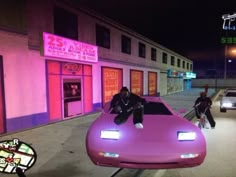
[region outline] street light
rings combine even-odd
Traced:
[[[224,59],[224,79],[227,79],[227,53],[228,47],[229,46],[225,45]]]
[[[236,49],[233,49],[231,52],[234,54],[236,54]]]

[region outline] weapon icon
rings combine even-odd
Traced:
[[[226,14],[222,15],[222,19],[224,20],[223,25],[223,29],[231,29],[231,22],[234,21],[235,21],[236,15],[236,13],[235,13],[231,15],[230,14]],[[226,22],[228,22],[228,24],[226,27]]]

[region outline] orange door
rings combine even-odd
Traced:
[[[158,80],[157,75],[157,74],[158,73],[149,71],[148,74],[148,95],[151,96],[156,96],[157,94],[157,78]]]
[[[119,93],[121,86],[122,88],[123,78],[123,70],[118,68],[102,67],[102,92],[103,96],[102,97],[103,105],[107,102],[111,100],[114,94],[115,94]]]

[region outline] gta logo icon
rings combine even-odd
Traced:
[[[231,23],[232,22],[234,22],[236,17],[236,13],[235,13],[231,15],[230,14],[226,14],[222,15],[222,19],[224,20],[223,25],[223,29],[226,30],[236,30],[236,24],[235,22],[233,26]]]
[[[15,139],[9,140],[0,141],[0,173],[3,173],[12,174],[16,173],[16,169],[19,168],[24,172],[25,171],[32,167],[35,164],[37,157],[36,151],[29,145],[23,142],[16,138]]]

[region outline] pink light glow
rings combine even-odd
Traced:
[[[236,54],[236,49],[234,49],[233,48],[232,53]]]
[[[60,82],[60,77],[57,75],[50,75],[48,76],[49,84],[48,82],[49,88],[49,119],[52,120],[57,120],[61,119],[62,116],[61,111],[61,94],[60,89],[56,89],[54,88],[59,88],[61,83]]]
[[[93,93],[92,95],[93,90],[92,77],[92,66],[90,65],[84,65],[84,72],[83,74],[85,75],[83,79],[84,79],[84,108],[84,112],[90,112],[92,111],[93,97]]]
[[[3,101],[3,91],[1,86],[0,89],[0,134],[4,132],[4,116],[3,112],[4,114]],[[0,75],[0,84],[2,84],[2,78],[3,80],[2,74],[1,72]],[[0,57],[0,66],[2,70],[2,61]]]
[[[97,46],[92,45],[85,43],[80,42],[62,37],[53,34],[45,33],[44,31],[43,36],[43,42],[44,56],[53,57],[63,58],[80,61],[91,62],[98,62]]]
[[[60,76],[58,75],[60,72],[60,64],[57,62],[52,61],[48,61],[47,67],[49,75],[48,76],[49,102],[49,119],[52,120],[56,120],[61,119],[62,115],[61,108],[61,93],[59,87],[60,89],[61,84],[60,80],[61,80]]]
[[[88,76],[84,76],[84,91],[85,89],[84,96],[84,112],[91,112],[92,110],[93,97],[92,96],[92,77]]]

